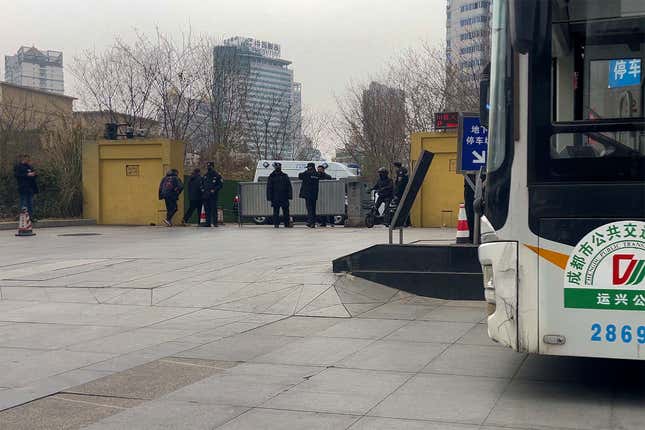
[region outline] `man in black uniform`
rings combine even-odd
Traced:
[[[171,227],[172,225],[172,219],[177,210],[177,201],[183,189],[183,185],[181,181],[178,177],[178,171],[175,169],[171,169],[161,181],[159,187],[159,199],[165,201],[167,212],[167,216],[163,221],[166,226]]]
[[[320,165],[317,167],[317,171],[319,175],[320,180],[333,180],[333,177],[325,172],[326,167],[325,166],[327,165]],[[319,216],[319,225],[322,227],[326,227],[328,219],[330,223],[333,227],[333,217],[324,215],[325,216]]]
[[[218,203],[218,194],[223,186],[223,181],[222,177],[214,168],[214,162],[207,162],[207,172],[204,176],[202,181],[203,195],[203,203],[205,208],[206,220],[204,227],[211,227],[209,226],[217,227],[218,225],[217,213]]]
[[[274,170],[269,176],[267,181],[266,196],[268,201],[270,201],[273,208],[273,218],[274,228],[279,228],[280,220],[279,214],[281,208],[284,219],[284,227],[291,227],[289,211],[289,200],[292,200],[292,186],[288,175],[281,171],[281,163],[275,161],[274,166]]]
[[[376,183],[371,190],[378,192],[378,197],[376,202],[375,207],[377,213],[382,205],[385,204],[385,211],[387,211],[391,200],[393,199],[394,186],[393,182],[391,178],[389,178],[389,174],[388,170],[382,167],[378,169],[379,178]]]
[[[26,208],[29,214],[30,219],[34,222],[33,199],[34,195],[38,193],[38,188],[36,180],[37,173],[31,165],[30,162],[30,156],[26,154],[21,157],[20,162],[14,166],[14,175],[17,182],[20,201],[20,210]]]
[[[316,216],[316,206],[318,195],[320,178],[313,162],[307,163],[307,170],[299,174],[299,178],[302,182],[299,197],[305,199],[307,211],[307,226],[310,228],[315,228]]]
[[[189,207],[185,213],[183,219],[184,224],[189,221],[194,211],[196,210],[198,214],[198,225],[199,223],[199,217],[201,213],[203,189],[202,188],[202,183],[201,172],[199,168],[195,168],[188,180],[187,187],[188,189]]]

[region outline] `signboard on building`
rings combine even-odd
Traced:
[[[435,126],[435,130],[440,130],[457,129],[459,121],[459,112],[436,112],[434,120]]]
[[[475,114],[466,113],[459,115],[459,126],[457,160],[457,173],[475,173],[479,171],[481,167],[486,167],[487,154],[488,150],[488,129],[480,124],[479,115]]]

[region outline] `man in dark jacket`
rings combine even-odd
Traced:
[[[203,191],[203,203],[205,208],[206,218],[206,223],[202,225],[203,227],[218,226],[217,212],[218,206],[218,196],[219,192],[223,187],[223,177],[215,170],[213,162],[207,162],[207,172],[204,176],[202,181]]]
[[[317,167],[317,171],[321,180],[333,180],[332,176],[326,173],[325,168],[326,170],[326,164],[324,165],[318,165]],[[331,225],[333,226],[333,217],[324,215],[318,217],[319,221],[319,225],[322,227],[326,227],[327,223],[328,219]]]
[[[409,176],[407,168],[403,167],[401,162],[394,162],[393,164],[396,169],[396,175],[394,185],[394,197],[396,197],[398,201],[400,201],[404,193],[406,187],[409,181]]]
[[[21,161],[14,166],[14,175],[17,182],[20,201],[20,210],[26,208],[32,221],[34,221],[33,210],[33,196],[38,193],[38,189],[36,179],[37,174],[30,163],[30,156],[26,154],[21,157]]]
[[[178,171],[175,169],[171,169],[162,180],[159,187],[159,200],[164,199],[167,211],[167,215],[163,222],[169,227],[172,226],[172,218],[177,211],[177,201],[183,189],[183,185],[178,176]]]
[[[273,208],[273,222],[275,228],[279,228],[280,220],[279,216],[281,208],[284,219],[284,227],[291,227],[289,211],[289,200],[292,200],[293,196],[291,183],[288,175],[281,171],[281,163],[275,161],[274,166],[274,170],[269,176],[267,181],[266,196],[267,200],[270,201]]]
[[[318,195],[320,178],[314,163],[311,162],[307,164],[307,170],[299,174],[299,178],[302,182],[299,197],[305,199],[307,214],[307,226],[310,228],[315,228],[316,216],[316,206]]]
[[[189,207],[185,213],[182,222],[187,223],[196,209],[198,216],[198,225],[201,212],[203,191],[202,184],[201,172],[199,168],[195,168],[188,180],[187,186],[189,202]]]
[[[376,183],[371,190],[378,192],[378,197],[375,206],[377,213],[382,205],[385,204],[385,210],[388,211],[389,204],[393,197],[394,193],[394,185],[392,180],[389,176],[388,170],[382,167],[378,171],[379,178]]]

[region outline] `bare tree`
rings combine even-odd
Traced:
[[[339,139],[342,148],[363,165],[363,170],[371,176],[380,166],[387,166],[394,162],[407,159],[409,152],[409,147],[406,134],[405,99],[403,91],[374,82],[367,86],[354,86],[350,88],[346,97],[338,100],[339,116],[331,127],[333,133]]]
[[[296,139],[293,146],[291,158],[295,160],[313,160],[321,157],[321,151],[322,141],[329,124],[327,116],[308,108],[303,109],[300,121],[302,133],[301,139]]]
[[[282,159],[291,155],[291,147],[294,135],[294,121],[293,116],[296,114],[290,92],[282,91],[263,95],[247,102],[246,107],[246,138],[249,149],[258,159]]]

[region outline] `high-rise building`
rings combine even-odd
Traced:
[[[447,0],[446,46],[446,55],[449,62],[458,66],[465,72],[480,71],[489,60],[490,52],[490,38],[491,0]]]
[[[244,138],[247,149],[261,158],[289,158],[293,152],[294,143],[301,133],[299,128],[301,111],[300,84],[294,83],[293,72],[289,67],[291,62],[281,58],[280,44],[243,37],[235,37],[227,40],[214,48],[215,87],[214,92],[218,98],[237,97],[244,98],[243,106],[236,107],[245,110],[244,127]],[[235,103],[222,103],[225,109]],[[233,115],[222,115],[223,119]]]
[[[14,56],[5,56],[5,81],[13,84],[61,94],[64,94],[63,57],[63,53],[58,51],[41,51],[34,47],[30,47],[22,46]]]

